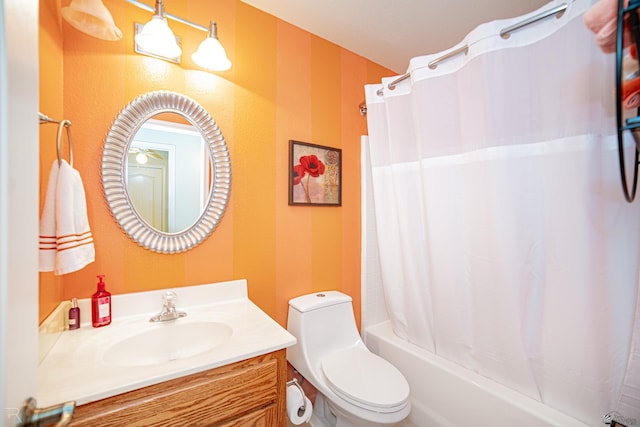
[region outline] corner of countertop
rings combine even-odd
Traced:
[[[68,313],[71,306],[71,301],[62,301],[42,323],[39,328],[38,355],[38,363],[42,362],[42,361],[57,341],[62,333],[68,328]]]

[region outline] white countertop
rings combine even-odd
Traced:
[[[154,384],[221,366],[288,347],[296,343],[296,338],[267,315],[248,299],[245,280],[227,282],[170,289],[178,294],[177,308],[188,313],[186,317],[172,321],[181,323],[209,321],[225,323],[234,331],[227,341],[207,352],[187,358],[146,366],[115,366],[104,360],[105,351],[113,344],[157,325],[149,322],[150,317],[158,313],[162,306],[162,295],[164,290],[112,296],[112,324],[95,329],[91,325],[90,300],[78,301],[81,311],[82,325],[80,329],[63,332],[39,364],[38,373],[39,382],[37,398],[39,406],[44,407],[75,399],[78,405],[98,400]]]

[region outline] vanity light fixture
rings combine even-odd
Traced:
[[[61,9],[61,15],[69,24],[78,30],[92,36],[103,40],[112,41],[116,41],[122,39],[122,32],[115,24],[112,16],[101,0],[72,0],[69,5]]]
[[[175,36],[170,28],[164,15],[164,8],[162,0],[156,0],[155,12],[151,20],[145,24],[141,31],[135,35],[136,51],[158,57],[163,58],[171,59],[180,58],[182,51],[177,42]]]
[[[218,40],[216,24],[213,20],[208,28],[171,14],[164,12],[163,0],[156,0],[155,9],[137,0],[126,0],[131,4],[154,13],[152,19],[139,31],[140,24],[136,24],[135,48],[136,52],[164,59],[179,64],[182,51],[179,45],[179,38],[175,36],[167,24],[167,19],[173,20],[207,33],[207,37],[200,44],[197,50],[192,56],[193,61],[198,65],[208,70],[215,71],[225,71],[231,67],[231,63],[227,56],[224,48]]]
[[[226,54],[226,53],[217,36],[217,26],[215,22],[211,20],[208,37],[201,42],[196,52],[192,53],[192,58],[195,63],[204,68],[214,71],[225,71],[231,68],[231,63]]]
[[[137,164],[141,164],[143,165],[147,163],[150,157],[157,160],[163,160],[163,156],[158,153],[152,149],[147,148],[135,147],[130,147],[128,153],[131,154],[135,154],[135,159]]]

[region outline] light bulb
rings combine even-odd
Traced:
[[[227,56],[224,48],[219,41],[217,37],[217,28],[215,22],[211,22],[209,34],[207,38],[201,42],[196,52],[192,54],[193,61],[198,65],[204,68],[215,71],[224,71],[230,69],[231,63]]]
[[[166,20],[163,16],[155,15],[151,19],[143,28],[141,32],[135,36],[135,41],[138,45],[140,49],[146,53],[167,58],[176,58],[180,56],[182,51],[176,42],[175,36],[169,27]]]
[[[139,164],[145,164],[148,162],[148,158],[146,154],[142,152],[141,152],[136,155],[136,162]]]

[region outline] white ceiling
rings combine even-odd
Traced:
[[[246,3],[384,66],[400,74],[405,72],[412,57],[437,53],[452,47],[460,41],[479,24],[495,20],[516,17],[535,10],[546,4],[550,0],[241,0]]]

